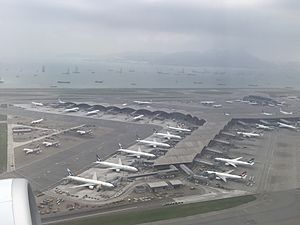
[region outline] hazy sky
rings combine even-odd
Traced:
[[[266,59],[279,60],[300,60],[300,0],[294,0],[144,0],[0,0],[0,61],[5,59],[22,58],[34,59],[40,57],[53,57],[60,54],[75,53],[86,55],[95,55],[127,51],[160,51],[165,52],[188,51],[205,51],[211,49],[242,49]]]

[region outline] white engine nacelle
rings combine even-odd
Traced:
[[[39,213],[36,204],[34,196],[31,189],[30,185],[26,179],[17,178],[15,179],[10,179],[0,180],[0,210],[1,224],[10,225],[41,225],[41,221]]]

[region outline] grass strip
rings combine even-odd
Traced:
[[[7,123],[0,123],[0,171],[1,173],[6,171],[7,169]]]
[[[248,195],[244,196],[241,196],[223,199],[209,201],[189,204],[184,205],[170,206],[161,208],[142,211],[130,212],[115,213],[107,215],[103,215],[95,216],[88,218],[56,223],[55,225],[97,225],[101,224],[110,225],[133,225],[142,223],[153,222],[157,221],[190,216],[209,212],[213,211],[217,211],[238,206],[252,201],[256,199],[255,195]]]

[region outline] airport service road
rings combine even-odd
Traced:
[[[105,157],[115,152],[115,148],[120,142],[127,146],[135,142],[137,133],[142,138],[149,136],[153,133],[153,128],[158,129],[158,126],[150,125],[136,124],[87,118],[83,118],[72,116],[35,112],[20,110],[13,110],[12,114],[26,116],[34,116],[38,117],[42,115],[49,120],[68,121],[72,121],[76,124],[93,124],[99,127],[109,128],[113,131],[97,138],[92,138],[89,142],[85,142],[43,159],[35,161],[17,169],[15,172],[18,176],[24,177],[30,180],[34,190],[45,190],[59,181],[66,176],[66,168],[69,168],[76,172],[86,167],[96,160],[96,153],[103,157]]]
[[[181,218],[161,221],[150,223],[145,223],[142,225],[172,225],[176,224],[185,225],[231,225],[235,224],[256,225],[299,225],[300,217],[300,189],[295,189],[293,190],[283,191],[270,193],[259,196],[257,200],[241,206],[225,210]]]

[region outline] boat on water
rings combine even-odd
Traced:
[[[70,84],[72,82],[68,81],[57,81],[57,83],[64,84]]]
[[[0,83],[4,83],[4,81],[0,76]]]
[[[103,83],[103,80],[95,80],[94,83]]]

